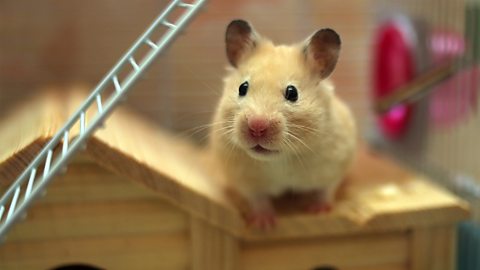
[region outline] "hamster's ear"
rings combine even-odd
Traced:
[[[304,49],[304,51],[306,58],[307,64],[315,74],[318,74],[322,79],[328,77],[334,69],[336,65],[338,58],[340,50],[341,45],[341,41],[339,36],[334,30],[326,28],[328,29],[322,29],[318,31],[307,40],[307,43]]]
[[[258,41],[258,36],[248,22],[241,20],[233,20],[227,27],[225,37],[226,48],[226,52],[228,59],[230,63],[233,67],[237,67],[240,60],[247,54],[254,49]]]

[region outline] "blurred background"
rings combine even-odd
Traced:
[[[225,26],[234,18],[243,18],[250,21],[258,31],[278,43],[294,43],[302,41],[319,28],[331,27],[341,34],[344,45],[339,64],[332,78],[336,82],[338,91],[353,107],[362,127],[368,118],[367,101],[368,72],[369,68],[368,53],[373,14],[369,1],[354,0],[347,5],[334,1],[291,1],[285,0],[247,1],[228,1],[212,0],[176,42],[153,66],[129,96],[128,103],[162,125],[181,131],[206,123],[210,120],[213,108],[222,90],[222,80],[227,65],[224,43]],[[167,1],[158,0],[124,1],[105,0],[86,3],[78,1],[48,1],[34,2],[0,1],[0,111],[4,110],[15,102],[29,97],[32,92],[41,91],[44,87],[75,82],[95,85],[144,29],[162,9]]]
[[[233,19],[242,18],[251,22],[258,32],[278,43],[293,43],[303,40],[319,28],[328,27],[335,29],[341,36],[343,45],[339,62],[332,76],[338,93],[352,108],[363,138],[416,170],[427,174],[473,203],[473,221],[462,225],[461,236],[477,240],[468,242],[470,255],[464,262],[477,258],[476,264],[463,264],[461,269],[480,269],[480,263],[476,255],[480,254],[480,232],[478,228],[480,192],[480,146],[477,140],[480,133],[480,121],[477,107],[480,76],[479,66],[480,0],[356,0],[344,1],[328,0],[316,1],[270,0],[256,1],[210,0],[205,8],[177,41],[154,64],[130,93],[127,104],[162,126],[203,141],[207,131],[191,132],[197,127],[207,124],[222,90],[222,80],[227,64],[224,45],[225,26]],[[21,101],[32,98],[36,93],[73,84],[95,85],[163,8],[167,1],[157,0],[118,1],[112,0],[90,1],[55,0],[31,1],[0,0],[0,117]],[[403,99],[396,99],[382,114],[375,111],[376,104],[399,89],[417,91]]]

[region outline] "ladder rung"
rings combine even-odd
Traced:
[[[162,23],[166,26],[170,28],[174,29],[178,26],[167,21],[163,21]]]
[[[35,177],[36,173],[36,169],[32,169],[29,180],[27,186],[26,192],[25,195],[24,200],[27,200],[30,195],[33,185],[33,184]]]
[[[121,92],[122,90],[119,82],[117,76],[114,76],[113,79],[114,85],[117,92]]]
[[[129,60],[134,69],[137,71],[139,70],[139,66],[138,65],[133,57],[130,57]]]
[[[12,201],[10,205],[9,211],[7,215],[6,220],[9,220],[13,214],[15,209],[16,205],[20,192],[20,187],[17,187],[14,194]]]
[[[50,165],[53,152],[50,148],[50,150],[48,152],[46,161],[43,174],[43,179],[45,179],[46,178],[48,174],[50,169]]]
[[[157,44],[155,44],[152,40],[148,39],[146,39],[145,42],[147,44],[154,49],[157,49],[158,48]]]
[[[181,2],[179,3],[178,4],[179,7],[190,8],[194,6],[195,5],[187,3]]]
[[[96,97],[97,106],[98,110],[98,113],[102,113],[103,109],[102,103],[101,96],[99,93]]]
[[[63,141],[62,154],[63,155],[65,155],[67,152],[69,145],[69,132],[67,129],[64,133]]]
[[[85,112],[82,112],[80,116],[80,134],[83,134],[85,132],[85,128],[86,122]]]

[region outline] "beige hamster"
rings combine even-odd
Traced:
[[[300,192],[314,192],[316,200],[311,203],[309,210],[315,212],[329,211],[336,188],[345,175],[346,171],[352,160],[356,146],[356,130],[354,120],[348,107],[335,96],[333,87],[326,79],[334,69],[338,58],[341,42],[336,32],[330,29],[323,29],[316,32],[304,42],[291,46],[277,45],[258,35],[247,21],[235,20],[228,25],[225,36],[227,57],[232,66],[224,80],[224,91],[215,114],[210,135],[210,146],[217,163],[229,187],[239,193],[251,206],[246,220],[257,228],[268,229],[275,224],[275,212],[270,197],[279,195],[287,191]]]

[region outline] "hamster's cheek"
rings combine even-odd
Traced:
[[[298,150],[302,150],[310,145],[312,139],[318,136],[316,131],[318,130],[319,118],[317,113],[312,113],[307,109],[301,108],[303,109],[297,109],[286,114],[286,129],[285,133],[288,141],[292,147]]]
[[[248,127],[246,123],[246,119],[244,114],[238,112],[234,120],[234,131],[233,133],[234,139],[236,143],[243,147],[248,148],[249,144],[250,144],[247,138],[246,134],[248,133]]]
[[[221,119],[223,123],[228,123],[232,121],[233,121],[235,113],[235,106],[231,106],[233,105],[229,103],[225,104],[222,104],[221,109]]]

